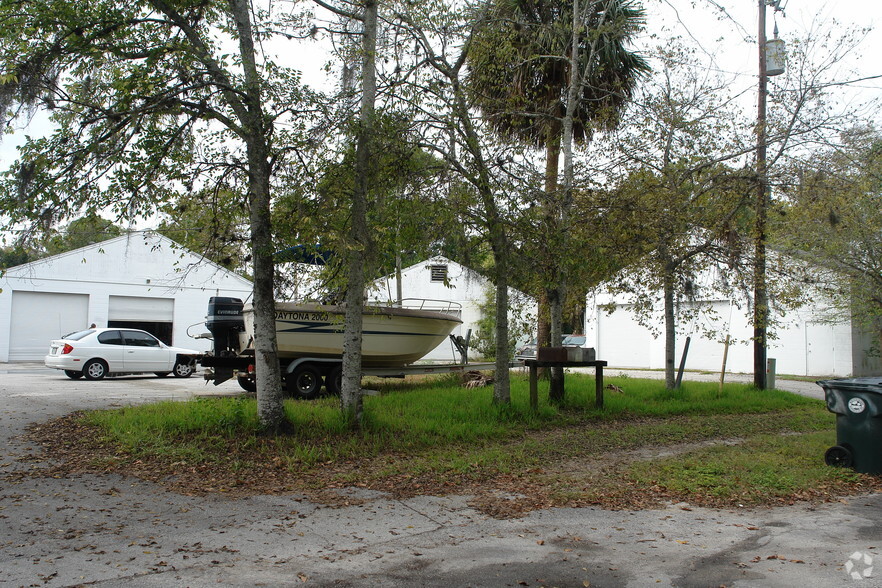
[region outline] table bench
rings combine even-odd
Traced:
[[[601,360],[589,361],[549,361],[529,360],[524,360],[524,364],[529,368],[529,382],[530,406],[532,410],[538,411],[538,368],[543,367],[595,367],[595,404],[597,408],[603,409],[603,369],[609,362]]]

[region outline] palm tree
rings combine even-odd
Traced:
[[[488,117],[497,132],[507,138],[544,147],[550,157],[555,146],[559,152],[561,133],[561,121],[567,106],[567,91],[571,74],[568,59],[572,51],[574,0],[491,0],[492,4],[486,17],[479,23],[468,58],[469,84],[474,102]],[[588,5],[578,19],[582,28],[576,35],[579,43],[580,69],[587,74],[580,88],[574,121],[573,138],[578,144],[590,140],[593,129],[613,129],[618,123],[623,106],[632,96],[640,77],[650,70],[647,62],[638,54],[625,47],[643,22],[643,10],[628,0],[588,0]]]
[[[589,0],[581,7],[578,0],[491,0],[486,15],[478,25],[469,54],[469,84],[474,105],[481,109],[497,133],[506,139],[533,145],[546,150],[545,189],[546,205],[557,200],[560,154],[565,114],[571,125],[571,140],[576,143],[588,143],[594,131],[614,128],[619,122],[623,107],[631,97],[640,78],[649,71],[648,63],[638,54],[628,50],[627,44],[643,23],[643,10],[629,0]],[[540,289],[540,317],[545,316],[546,296],[553,293],[559,305],[562,291],[552,260],[546,255],[550,269],[548,282],[555,286]],[[547,345],[550,340],[547,321],[539,318],[539,343]],[[551,221],[553,214],[552,207],[546,206],[546,218]],[[556,322],[555,335],[559,333],[559,316]],[[571,104],[568,95],[576,98],[576,104]]]

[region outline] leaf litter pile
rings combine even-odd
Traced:
[[[502,469],[481,463],[460,471],[407,466],[414,457],[387,452],[375,457],[323,463],[309,468],[292,467],[275,439],[268,437],[246,447],[233,441],[207,459],[192,462],[168,456],[138,456],[105,440],[99,428],[82,424],[79,412],[45,423],[32,425],[23,439],[40,446],[40,453],[20,459],[39,464],[27,472],[9,474],[8,478],[29,476],[64,477],[85,474],[118,474],[156,483],[171,491],[187,495],[222,494],[226,496],[244,496],[297,493],[322,504],[341,507],[365,502],[361,490],[380,492],[398,500],[420,495],[440,496],[454,494],[471,496],[470,505],[484,513],[497,518],[512,518],[543,508],[595,506],[610,509],[639,510],[680,503],[706,507],[767,506],[835,501],[843,497],[882,491],[882,477],[864,475],[839,478],[778,496],[702,493],[676,491],[654,483],[638,483],[628,473],[632,462],[674,455],[715,444],[737,444],[739,439],[712,439],[663,445],[651,442],[651,448],[586,451],[576,440],[568,455],[543,460],[541,468],[534,465]],[[571,428],[529,433],[540,441],[557,435],[571,440],[579,434]],[[615,423],[597,423],[596,427],[617,427]],[[513,452],[524,442],[510,443]]]

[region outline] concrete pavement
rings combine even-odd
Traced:
[[[176,495],[154,484],[113,475],[66,478],[18,477],[7,475],[47,466],[29,459],[37,450],[15,439],[29,422],[42,422],[71,411],[211,393],[238,394],[235,382],[213,389],[196,379],[123,378],[98,382],[70,381],[61,374],[35,366],[7,366],[0,388],[0,586],[309,586],[650,586],[882,586],[882,496],[874,495],[813,507],[801,505],[768,509],[707,510],[682,504],[646,511],[608,511],[594,508],[542,510],[519,519],[494,520],[469,507],[469,496],[423,497],[397,501],[386,495],[350,489],[342,492],[350,504],[336,507],[314,504],[297,495],[265,496],[237,499],[216,495],[201,497]]]

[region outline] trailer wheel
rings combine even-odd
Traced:
[[[246,376],[244,377],[240,376],[236,378],[239,385],[244,391],[252,393],[256,392],[256,381],[252,378]]]
[[[309,399],[314,399],[319,395],[322,384],[322,380],[320,372],[315,366],[308,364],[301,364],[291,373],[286,376],[287,393],[296,398]]]
[[[338,365],[333,367],[329,373],[325,378],[325,388],[329,394],[337,396],[341,394],[342,380],[342,365]]]

